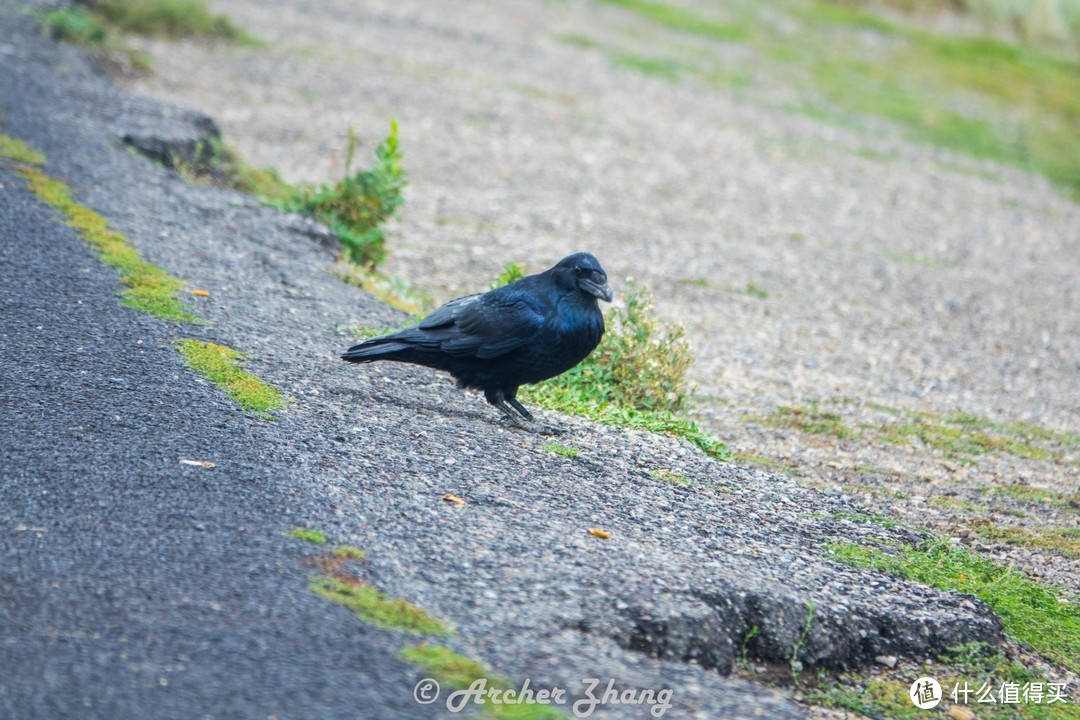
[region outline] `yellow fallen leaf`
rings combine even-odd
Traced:
[[[182,458],[178,461],[182,464],[194,466],[209,468],[215,467],[215,463],[211,461],[204,460],[200,460],[184,459]]]
[[[189,291],[193,295],[200,297],[210,297],[211,295],[210,291],[205,290],[201,289],[193,289]]]
[[[609,539],[612,535],[612,532],[600,529],[591,528],[593,529],[588,529],[588,533],[593,536],[603,539]]]
[[[456,505],[462,505],[467,504],[465,500],[452,494],[447,493],[441,498],[445,501],[451,502]]]

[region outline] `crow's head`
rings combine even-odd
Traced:
[[[588,295],[611,302],[613,298],[613,292],[607,281],[606,273],[597,260],[592,254],[585,252],[578,252],[563,259],[552,269],[552,273],[559,286],[567,290],[579,290]]]

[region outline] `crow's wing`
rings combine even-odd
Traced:
[[[485,359],[497,358],[518,349],[533,340],[540,331],[544,321],[543,315],[529,299],[517,293],[490,292],[457,299],[436,310],[418,325],[418,329],[433,340],[437,339],[440,350],[452,356]]]

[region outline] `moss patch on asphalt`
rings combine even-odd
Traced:
[[[358,618],[381,629],[397,629],[416,635],[446,636],[452,634],[446,624],[430,615],[423,609],[401,598],[388,597],[385,593],[367,585],[350,583],[338,578],[320,576],[312,579],[308,587],[321,597],[349,608]]]
[[[219,386],[246,410],[260,417],[273,418],[272,412],[285,406],[285,399],[279,391],[263,382],[256,376],[240,368],[246,354],[228,347],[209,342],[186,338],[178,342],[176,347],[180,352],[185,363],[193,370]]]
[[[324,544],[328,541],[321,530],[298,527],[286,534],[293,538],[316,544]]]
[[[193,323],[206,322],[178,299],[185,283],[158,266],[144,261],[125,236],[110,228],[106,219],[94,211],[74,201],[67,185],[47,175],[38,168],[24,163],[37,161],[42,156],[21,143],[4,143],[7,150],[22,157],[16,169],[26,182],[29,189],[42,201],[61,213],[68,225],[74,228],[82,239],[92,247],[101,261],[120,271],[120,282],[125,288],[121,293],[123,304],[164,320]]]
[[[0,157],[20,163],[35,165],[42,165],[46,162],[43,155],[19,140],[2,133],[0,133]]]
[[[828,549],[831,558],[860,568],[871,568],[943,589],[975,595],[999,615],[1006,633],[1073,672],[1080,672],[1080,607],[1064,602],[1052,588],[1033,581],[1014,569],[992,562],[965,548],[953,546],[942,540],[928,540],[917,546],[891,547],[888,553],[880,549],[849,543],[834,543]]]

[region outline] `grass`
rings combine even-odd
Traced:
[[[100,261],[119,270],[120,276],[122,304],[161,319],[179,322],[195,323],[205,322],[178,299],[185,283],[161,268],[143,260],[139,253],[122,234],[110,228],[104,217],[73,200],[70,189],[67,185],[47,175],[36,167],[21,164],[18,170],[30,189],[38,198],[58,211],[85,242],[95,250]],[[25,157],[29,148],[14,146],[14,151]]]
[[[1000,616],[1005,632],[1057,663],[1075,672],[1080,671],[1080,607],[1062,602],[1052,588],[1036,583],[1012,568],[996,564],[964,548],[950,546],[946,541],[926,540],[918,546],[890,548],[890,554],[874,548],[848,543],[834,543],[827,548],[832,559],[858,567],[875,569],[942,589],[971,594],[983,601]]]
[[[811,434],[831,435],[841,439],[849,439],[857,436],[857,431],[843,423],[841,416],[836,413],[819,411],[817,404],[810,404],[809,407],[797,406],[782,406],[775,412],[760,419],[764,424],[776,427],[792,428]]]
[[[417,667],[425,677],[433,678],[441,685],[444,691],[451,690],[459,691],[475,687],[483,692],[492,693],[514,688],[513,684],[506,678],[492,673],[481,663],[458,653],[443,645],[418,645],[402,648],[401,657]],[[480,716],[486,720],[552,720],[566,717],[565,713],[545,704],[494,704],[489,701],[480,706]]]
[[[186,338],[176,344],[186,365],[199,374],[220,387],[244,409],[259,417],[272,418],[272,412],[285,406],[285,400],[279,391],[263,382],[256,376],[241,369],[241,365],[246,355],[235,349],[209,342]]]
[[[869,438],[899,445],[908,445],[914,441],[940,451],[947,457],[970,463],[979,455],[998,453],[1036,461],[1055,461],[1061,459],[1066,451],[1076,449],[1076,433],[1054,431],[1027,423],[999,424],[968,413],[953,413],[945,416],[934,413],[908,411],[880,405],[870,405],[874,409],[898,416],[901,421],[855,427],[845,424],[840,414],[821,410],[817,402],[811,402],[804,406],[782,406],[768,416],[756,419],[767,425],[797,429],[808,434],[830,435],[840,439]]]
[[[428,635],[445,636],[450,634],[449,628],[441,621],[429,615],[425,610],[400,598],[391,598],[381,591],[366,585],[358,585],[334,578],[322,576],[311,579],[309,588],[321,597],[349,608],[358,618],[381,629],[397,629],[416,635]]]
[[[288,533],[288,536],[308,542],[316,544],[325,544],[327,540],[324,534],[320,531],[316,529],[308,529],[297,527]]]
[[[612,49],[582,35],[562,36],[563,42],[606,52],[613,62],[636,71],[669,79],[695,77],[705,85],[725,87],[731,82],[715,82],[713,78],[737,77],[767,91],[778,79],[803,98],[791,104],[829,123],[866,128],[865,117],[877,117],[890,121],[913,140],[1040,173],[1075,198],[1080,198],[1080,63],[1076,58],[1050,54],[1033,47],[986,37],[940,34],[876,13],[870,3],[780,2],[771,5],[767,15],[748,3],[734,5],[737,22],[723,22],[690,7],[651,0],[599,0],[652,23],[654,27],[685,34],[705,43],[686,61],[637,56],[633,51]],[[724,48],[736,41],[753,50],[746,59],[733,61]],[[665,40],[654,36],[653,47]],[[710,53],[709,41],[719,41]]]
[[[1051,551],[1072,559],[1080,559],[1080,528],[1039,528],[1031,530],[1013,527],[1001,527],[984,518],[976,518],[969,521],[969,526],[982,538],[1017,546]]]
[[[189,37],[217,38],[248,45],[259,45],[258,41],[224,15],[211,13],[203,0],[94,0],[89,4],[92,11],[119,31],[145,36],[175,39]]]
[[[720,21],[706,17],[683,7],[652,0],[601,0],[607,4],[617,6],[668,29],[724,42],[740,42],[746,40],[749,34],[748,29],[742,25]]]
[[[549,443],[544,446],[544,450],[556,455],[568,458],[576,458],[581,452],[576,448],[566,446],[556,443]]]
[[[914,667],[900,666],[899,670],[882,677],[867,678],[856,673],[845,673],[837,678],[837,682],[808,689],[805,696],[810,703],[847,709],[868,717],[907,720],[923,720],[928,714],[915,708],[908,695],[911,684],[917,677],[928,676],[938,680],[942,688],[943,702],[936,712],[944,714],[950,709],[953,689],[957,690],[957,705],[977,711],[980,720],[1077,720],[1080,716],[1080,705],[1075,704],[1023,702],[1004,704],[978,703],[976,691],[984,685],[992,689],[998,699],[1004,682],[1021,687],[1029,683],[1048,682],[1047,678],[1006,657],[1002,651],[984,643],[975,642],[955,647],[935,658],[927,659]],[[964,703],[963,688],[965,684],[972,692]]]
[[[193,163],[175,165],[179,173],[189,180],[208,179],[216,184],[250,193],[266,204],[290,212],[306,213],[327,226],[337,235],[347,262],[334,271],[341,277],[374,293],[381,291],[403,295],[411,294],[393,286],[395,281],[376,272],[374,268],[385,259],[385,222],[393,217],[404,201],[403,194],[407,179],[402,165],[397,123],[391,119],[389,135],[375,149],[375,163],[368,169],[350,173],[359,139],[350,128],[347,134],[343,179],[331,184],[293,186],[284,181],[274,169],[253,167],[243,162],[237,152],[217,139],[200,146]]]
[[[152,69],[150,56],[129,46],[123,39],[123,34],[129,34],[176,39],[190,37],[201,37],[222,39],[235,43],[256,46],[263,44],[231,21],[227,16],[210,13],[202,0],[92,0],[88,3],[32,12],[48,35],[56,39],[89,48],[110,59],[121,58],[132,68],[146,72]]]

